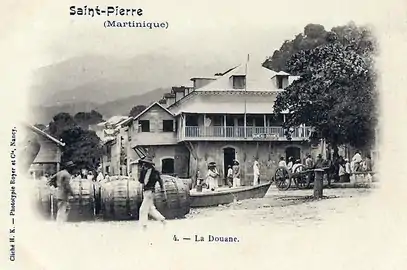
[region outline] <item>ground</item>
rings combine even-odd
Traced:
[[[25,226],[19,237],[21,246],[19,256],[29,256],[38,269],[101,269],[105,270],[146,269],[307,269],[404,269],[391,267],[406,258],[398,245],[406,247],[405,238],[395,236],[389,228],[395,224],[386,213],[383,203],[375,203],[373,199],[376,189],[325,189],[324,194],[328,198],[318,201],[311,201],[307,196],[312,195],[312,190],[280,192],[272,188],[265,198],[244,201],[229,205],[212,208],[193,210],[186,219],[169,221],[166,227],[152,221],[147,231],[142,231],[137,222],[92,222],[57,225],[53,222],[31,222],[28,230]],[[233,236],[240,240],[236,243],[193,242],[195,235],[202,236],[207,239],[209,234],[216,236]],[[193,240],[182,240],[182,237],[191,237]],[[174,241],[174,234],[181,241]]]

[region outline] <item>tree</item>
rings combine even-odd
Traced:
[[[69,113],[59,113],[53,117],[53,121],[50,122],[49,127],[50,134],[61,140],[66,144],[62,151],[61,162],[73,161],[76,165],[78,169],[87,168],[85,169],[93,170],[98,167],[102,154],[102,150],[99,138],[94,131],[89,131],[82,128]],[[89,113],[79,113],[75,115],[77,121],[98,121],[101,115],[94,111]]]
[[[90,125],[93,125],[98,123],[103,122],[103,116],[98,112],[94,110],[91,110],[91,112],[78,112],[74,117],[75,122],[84,129],[88,129]]]
[[[360,53],[365,50],[374,50],[374,46],[375,40],[370,30],[365,27],[358,27],[354,22],[350,22],[343,26],[333,27],[330,32],[325,30],[324,26],[317,24],[309,24],[304,27],[304,32],[297,35],[292,41],[286,40],[282,45],[280,49],[275,51],[271,57],[267,58],[263,65],[265,67],[275,71],[282,71],[289,72],[289,68],[287,65],[288,59],[300,51],[311,50],[319,46],[327,44],[327,35],[330,33],[334,33],[337,35],[337,39],[342,45],[346,46],[353,45],[356,52]]]
[[[66,144],[63,150],[63,153],[61,158],[62,162],[73,161],[78,169],[96,170],[100,163],[100,159],[102,156],[103,152],[99,137],[98,137],[94,131],[84,130],[81,127],[77,126],[76,127],[66,130],[61,134],[61,138]]]
[[[313,127],[317,139],[325,139],[332,147],[335,155],[338,145],[349,144],[355,147],[363,147],[368,146],[372,143],[377,119],[377,112],[376,108],[377,94],[375,87],[376,75],[373,65],[373,57],[376,50],[374,39],[367,42],[367,38],[372,39],[373,35],[367,32],[366,28],[355,28],[351,31],[359,31],[361,35],[352,36],[363,36],[364,40],[353,38],[345,38],[347,45],[343,45],[343,43],[333,31],[326,35],[327,43],[310,50],[300,51],[291,57],[286,64],[288,73],[301,75],[298,80],[294,81],[286,90],[278,95],[274,107],[276,113],[288,110],[285,126],[287,130],[291,127],[303,124]]]
[[[129,115],[131,117],[135,117],[147,108],[147,106],[143,105],[138,105],[136,106],[135,106],[130,110]]]
[[[53,119],[49,124],[49,129],[50,135],[51,135],[57,138],[61,138],[61,134],[65,131],[70,129],[76,126],[75,120],[74,119],[69,113],[61,112],[54,116]]]

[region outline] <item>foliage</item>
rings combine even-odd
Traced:
[[[83,128],[86,129],[88,129],[89,125],[92,125],[97,124],[104,121],[103,118],[103,116],[98,112],[94,110],[91,110],[91,112],[78,112],[74,117],[75,122]]]
[[[76,125],[74,118],[68,113],[62,112],[54,116],[49,124],[49,131],[51,135],[57,138],[61,138],[62,133],[65,131],[75,127]]]
[[[365,27],[359,27],[353,22],[351,22],[343,26],[333,27],[330,32],[325,30],[324,26],[317,24],[308,24],[304,29],[303,33],[297,34],[293,40],[286,40],[282,45],[279,50],[274,51],[274,54],[263,63],[263,66],[272,70],[289,72],[289,67],[287,66],[287,62],[292,56],[301,51],[311,50],[319,46],[327,44],[327,36],[331,33],[335,33],[337,37],[338,42],[345,46],[354,45],[354,50],[359,53],[363,52],[367,49],[371,51],[374,50],[374,39],[372,33]]]
[[[136,106],[135,106],[130,110],[129,115],[131,117],[135,117],[147,108],[147,106],[143,105],[138,105]]]
[[[99,138],[94,131],[89,131],[81,127],[86,121],[87,123],[99,121],[102,116],[95,111],[88,113],[78,113],[73,117],[67,113],[59,113],[53,117],[53,119],[49,124],[49,131],[51,135],[63,141],[66,144],[62,151],[62,162],[72,161],[76,164],[78,169],[86,168],[92,170],[97,168],[100,162],[100,159],[102,155],[102,148]]]
[[[96,170],[98,167],[103,153],[99,138],[94,131],[84,130],[81,127],[77,126],[76,127],[66,130],[62,133],[61,138],[66,144],[63,150],[63,153],[61,158],[63,163],[69,161],[73,161],[75,164],[77,169],[81,169]]]
[[[325,35],[326,43],[310,50],[302,50],[290,57],[286,64],[287,72],[300,75],[299,79],[295,81],[283,92],[278,95],[274,107],[277,113],[287,110],[291,113],[286,117],[285,128],[303,124],[314,127],[317,138],[325,138],[332,146],[348,143],[356,147],[363,147],[372,142],[377,119],[376,103],[377,99],[377,93],[375,89],[376,74],[373,68],[373,57],[376,51],[376,44],[372,34],[366,28],[351,26],[333,28],[342,35],[331,32]]]

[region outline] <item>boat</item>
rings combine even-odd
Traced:
[[[221,187],[214,191],[209,190],[205,190],[205,189],[201,192],[196,191],[196,189],[192,189],[190,192],[190,198],[191,202],[190,206],[194,208],[203,207],[208,207],[215,206],[232,203],[232,202],[255,198],[263,198],[269,189],[272,182],[267,182],[259,185],[253,186],[231,187]]]

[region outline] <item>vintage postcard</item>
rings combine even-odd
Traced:
[[[407,269],[407,242],[405,206],[405,137],[405,75],[407,28],[406,4],[401,1],[372,2],[364,0],[358,1],[129,1],[62,1],[9,2],[2,11],[2,114],[6,123],[2,126],[1,170],[3,174],[2,201],[2,269],[62,270],[185,269]]]

